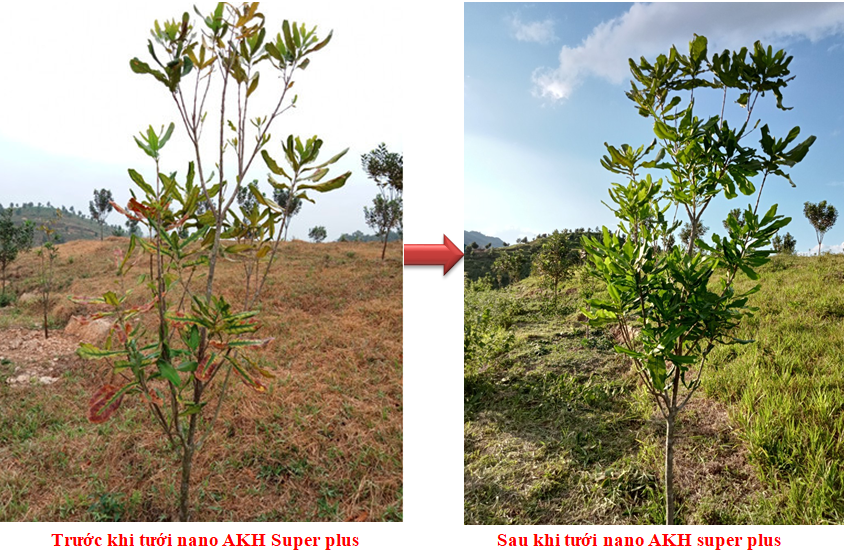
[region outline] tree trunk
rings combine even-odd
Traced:
[[[43,305],[43,323],[45,336],[45,340],[49,338],[48,329],[48,321],[47,310],[49,299],[45,298]]]
[[[179,522],[187,522],[189,519],[189,498],[190,480],[194,448],[192,446],[192,441],[188,441],[188,447],[183,448],[182,459],[182,471],[180,492],[179,513]]]
[[[388,230],[384,237],[384,242],[382,250],[382,262],[385,258],[385,254],[389,235],[389,230]]]
[[[673,478],[674,444],[674,433],[676,414],[671,411],[666,421],[666,440],[665,463],[665,484],[666,514],[666,525],[674,525],[675,513]]]
[[[190,481],[192,466],[192,460],[197,447],[195,442],[199,413],[190,414],[189,426],[186,441],[183,447],[182,460],[182,471],[180,491],[179,516],[179,522],[185,522],[189,521],[190,512],[189,514]],[[204,389],[203,383],[195,379],[194,390],[194,403],[198,405],[201,400],[202,393]]]

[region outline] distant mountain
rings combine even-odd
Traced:
[[[476,242],[478,246],[482,248],[489,243],[492,243],[492,247],[503,247],[504,241],[499,238],[487,236],[477,231],[464,231],[464,246],[470,245],[474,242]]]

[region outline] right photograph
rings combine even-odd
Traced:
[[[844,523],[844,219],[838,224],[839,208],[844,208],[844,179],[839,162],[844,151],[844,3],[570,3],[550,4],[466,3],[464,9],[464,524],[822,525]]]

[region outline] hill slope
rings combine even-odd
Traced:
[[[100,239],[100,225],[88,217],[82,217],[66,210],[54,228],[60,236],[60,242],[68,242],[76,240],[85,240]],[[13,211],[12,221],[19,224],[27,220],[34,222],[36,227],[34,243],[39,246],[43,241],[43,233],[37,230],[38,226],[56,217],[56,207],[46,207],[28,206],[24,207],[14,206]],[[112,232],[110,225],[106,225],[102,228],[104,236],[111,236]]]
[[[492,242],[492,247],[503,247],[504,241],[499,238],[485,235],[477,231],[464,231],[464,246],[470,245],[475,241],[479,247],[483,247]]]
[[[532,277],[505,289],[491,290],[482,283],[467,283],[464,293],[464,521],[468,524],[658,524],[664,522],[663,481],[664,422],[625,359],[612,349],[620,335],[614,328],[590,328],[581,318],[588,299],[609,297],[604,284],[581,270],[562,287],[555,307],[547,290]],[[717,346],[710,354],[700,390],[679,417],[679,434],[675,457],[675,488],[679,497],[679,524],[837,524],[844,520],[844,274],[844,256],[803,257],[778,256],[761,269],[761,290],[749,300],[759,311],[743,319],[733,335],[755,343]],[[749,289],[751,282],[741,275],[734,286],[739,291]]]

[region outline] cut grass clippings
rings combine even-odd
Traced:
[[[261,336],[276,338],[258,357],[277,375],[263,395],[238,385],[230,391],[212,435],[194,460],[191,516],[198,521],[402,521],[402,267],[400,247],[391,243],[383,263],[378,243],[338,243],[316,244],[294,241],[283,244],[260,305]],[[93,425],[85,419],[89,398],[109,375],[108,368],[73,356],[60,358],[59,380],[49,385],[8,385],[6,380],[16,373],[15,354],[4,354],[0,370],[0,521],[168,521],[177,517],[179,462],[146,408],[138,398],[128,398],[108,422]],[[67,301],[67,295],[89,297],[120,288],[115,276],[115,250],[125,249],[129,239],[111,238],[104,241],[78,241],[60,245],[57,275],[61,279],[50,319],[60,329],[72,315],[90,311]],[[1,334],[14,335],[13,327],[33,328],[38,323],[38,305],[20,303],[0,311]],[[217,273],[218,291],[237,306],[243,299],[241,264],[224,261]],[[15,263],[11,284],[19,298],[34,289],[34,255],[24,253]],[[135,285],[136,275],[144,270],[143,255],[124,284],[134,290],[129,301],[140,302],[146,294],[144,285]]]

